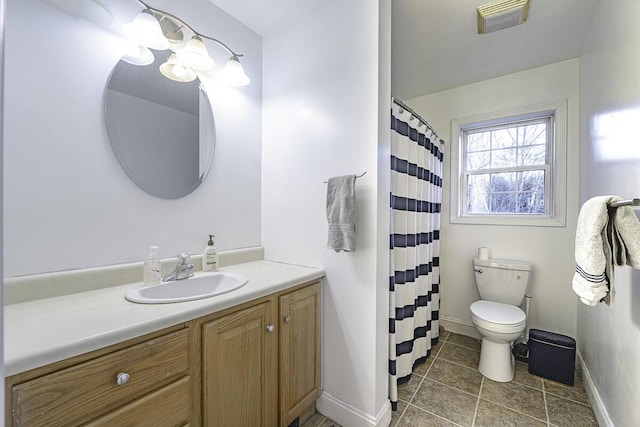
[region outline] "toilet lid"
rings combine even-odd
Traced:
[[[470,308],[472,313],[477,317],[486,321],[498,324],[514,324],[523,322],[527,319],[525,313],[518,307],[511,305],[490,301],[480,300],[471,304]]]

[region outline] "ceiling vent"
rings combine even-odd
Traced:
[[[528,16],[529,8],[529,0],[502,0],[477,7],[478,17],[478,34],[484,34],[518,25],[525,22]]]

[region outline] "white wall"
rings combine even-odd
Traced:
[[[264,38],[263,146],[263,241],[268,259],[326,268],[327,275],[323,288],[323,393],[319,403],[320,411],[344,426],[377,425],[390,415],[387,394],[388,254],[378,263],[378,245],[388,238],[388,203],[379,211],[379,182],[388,182],[388,171],[378,172],[378,145],[381,140],[381,163],[388,152],[390,2],[361,0],[346,2],[334,0],[319,3],[318,7],[292,25]],[[327,178],[338,175],[358,174],[367,173],[356,181],[357,213],[357,250],[353,253],[339,253],[326,249],[327,227],[325,208]]]
[[[447,143],[445,147],[443,203],[441,239],[441,323],[450,330],[473,335],[475,331],[470,321],[469,305],[479,298],[472,271],[472,258],[477,256],[477,248],[483,246],[490,247],[492,257],[528,260],[534,263],[535,269],[529,293],[533,296],[528,326],[575,337],[576,329],[575,295],[571,289],[571,280],[575,267],[573,252],[577,211],[578,177],[578,59],[573,59],[408,100],[408,104],[425,117]],[[560,99],[568,99],[567,200],[567,216],[566,227],[537,227],[453,224],[449,223],[450,189],[450,152],[451,146],[450,123],[453,119],[537,104]]]
[[[173,256],[177,251],[200,252],[204,246],[206,233],[215,233],[219,250],[266,244],[269,259],[325,267],[328,275],[324,290],[324,406],[346,425],[387,425],[390,417],[387,389],[388,192],[390,1],[321,2],[313,13],[265,41],[265,117],[262,121],[262,39],[206,0],[195,0],[177,7],[171,0],[157,0],[153,5],[177,13],[195,27],[223,40],[240,53],[252,85],[237,90],[206,81],[215,116],[217,143],[215,166],[203,186],[187,197],[172,201],[157,199],[140,191],[119,166],[108,142],[103,116],[103,95],[110,72],[124,50],[125,42],[111,31],[57,10],[50,3],[36,0],[8,0],[5,89],[4,264],[7,277],[142,260],[150,244],[159,244],[161,257]],[[368,172],[357,184],[358,212],[358,250],[354,254],[335,253],[326,249],[325,183],[333,175]],[[224,55],[212,48],[217,64],[224,64]]]
[[[245,88],[230,88],[212,81],[206,83],[215,118],[217,145],[213,169],[201,187],[186,197],[175,200],[162,200],[146,194],[131,182],[116,160],[107,138],[103,114],[103,96],[111,70],[123,52],[126,42],[113,32],[54,8],[51,2],[32,0],[8,0],[6,9],[4,149],[4,272],[7,277],[143,260],[150,244],[160,245],[160,257],[172,257],[179,252],[200,253],[206,245],[208,233],[216,234],[216,245],[220,250],[261,245],[261,100],[262,48],[261,37],[206,0],[197,0],[178,5],[169,0],[155,0],[154,6],[174,12],[204,33],[218,38],[245,55],[241,60],[253,83]],[[219,48],[208,45],[220,68],[229,56]]]
[[[580,128],[581,132],[580,175],[580,203],[596,195],[614,194],[626,198],[640,198],[640,143],[637,135],[640,118],[640,31],[636,20],[640,13],[640,3],[636,0],[603,0],[585,43],[580,61]],[[600,304],[592,308],[578,303],[578,347],[592,382],[595,396],[592,402],[601,425],[630,426],[640,425],[640,412],[638,408],[640,397],[640,271],[629,267],[615,267],[615,281],[616,296],[612,307]]]
[[[3,100],[4,86],[4,40],[5,18],[5,0],[0,0],[0,175],[3,171],[4,123],[4,104]],[[4,305],[3,298],[3,293],[0,293],[0,414],[4,414],[5,407],[4,382],[4,318],[3,309]],[[3,205],[2,198],[3,190],[0,185],[0,224],[2,223],[3,213]],[[0,227],[0,259],[2,259],[3,249],[2,237],[3,233],[2,227]],[[0,285],[2,285],[3,269],[2,263],[0,263]],[[0,422],[0,426],[4,426],[4,421]],[[5,416],[2,416],[3,421]]]

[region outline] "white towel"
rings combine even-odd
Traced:
[[[613,221],[613,226],[611,238],[613,261],[616,265],[627,265],[640,270],[640,222],[631,206],[621,206],[612,211]]]
[[[348,175],[330,178],[327,184],[327,199],[326,203],[328,226],[328,240],[327,245],[329,249],[333,249],[337,252],[341,251],[352,252],[356,250],[356,236],[355,232],[356,218],[355,175]]]
[[[603,298],[607,304],[611,303],[613,296],[613,290],[609,283],[610,276],[613,271],[612,263],[611,250],[607,229],[609,223],[608,204],[622,199],[615,196],[599,196],[587,200],[582,207],[578,217],[575,242],[575,252],[576,270],[572,282],[572,287],[583,303],[594,307]]]

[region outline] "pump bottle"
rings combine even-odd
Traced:
[[[151,246],[149,254],[143,265],[143,281],[145,285],[151,285],[159,283],[161,278],[161,263],[157,255],[158,246]]]
[[[203,252],[202,263],[202,271],[208,272],[217,271],[218,269],[218,255],[217,250],[214,245],[213,239],[214,235],[209,235],[209,240]]]

